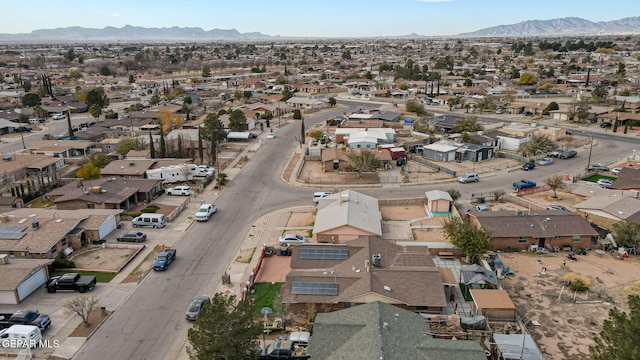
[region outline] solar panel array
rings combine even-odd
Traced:
[[[313,259],[336,260],[344,260],[348,259],[349,255],[348,248],[334,248],[312,247],[302,247],[300,250],[300,259]]]
[[[0,239],[9,240],[18,240],[25,236],[27,234],[23,231],[27,229],[27,227],[25,226],[0,226]]]
[[[292,284],[292,294],[307,295],[332,295],[334,296],[338,294],[338,283],[311,282],[297,282],[293,281]]]

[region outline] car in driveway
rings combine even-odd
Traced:
[[[185,316],[186,320],[194,321],[201,317],[204,306],[210,303],[211,299],[207,296],[203,295],[197,297],[192,300],[186,311]]]
[[[612,185],[614,181],[613,180],[601,178],[596,183],[596,184],[604,186],[607,188],[608,188]]]
[[[577,156],[577,152],[573,150],[567,150],[560,154],[559,157],[561,159],[569,159],[574,157]]]
[[[117,241],[120,242],[144,242],[148,236],[144,233],[139,231],[130,231],[121,234],[117,237]]]
[[[610,168],[601,164],[590,164],[588,168],[589,171],[597,171],[608,172]]]
[[[173,187],[166,189],[165,193],[168,195],[178,195],[187,196],[191,195],[191,188],[188,186],[175,186],[177,187]]]
[[[268,133],[267,139],[274,139],[276,138],[276,134],[274,133],[270,133],[269,135]]]
[[[555,205],[549,205],[547,208],[547,210],[551,210],[566,211],[570,211],[569,209],[561,205],[557,205],[553,204]]]
[[[209,220],[210,217],[217,212],[217,208],[216,205],[210,204],[202,204],[196,213],[195,216],[196,221],[205,221]]]
[[[527,171],[531,170],[535,168],[535,163],[533,162],[529,162],[522,165],[521,168],[523,171]]]
[[[602,122],[600,125],[601,128],[608,128],[612,126],[612,123],[610,122]]]
[[[61,120],[66,118],[66,115],[63,113],[57,113],[52,116],[53,121],[54,120]]]
[[[305,237],[297,234],[285,234],[279,237],[279,243],[283,245],[288,244],[296,244],[307,243],[308,241],[309,240]]]
[[[551,158],[550,158],[546,157],[548,158],[543,158],[538,161],[538,165],[543,166],[549,165],[553,163],[555,161]]]
[[[611,169],[611,174],[614,175],[618,175],[622,169],[623,168],[618,167]]]

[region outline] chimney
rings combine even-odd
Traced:
[[[342,192],[340,195],[340,199],[341,203],[344,202],[348,202],[349,200],[349,193],[347,192]]]

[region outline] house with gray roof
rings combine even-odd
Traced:
[[[496,211],[474,212],[467,213],[466,216],[475,226],[487,229],[491,232],[491,238],[494,249],[518,249],[529,250],[533,244],[540,248],[569,246],[578,248],[583,247],[590,247],[597,240],[598,232],[580,215],[565,211],[545,210],[536,210],[535,212],[513,211]]]
[[[611,194],[611,196],[594,196],[572,206],[577,209],[577,213],[582,215],[598,225],[606,228],[611,229],[613,224],[621,221],[640,225],[640,199],[628,196],[616,196],[616,194]]]
[[[440,314],[447,305],[442,273],[435,265],[427,246],[402,246],[381,239],[374,235],[353,240],[345,244],[325,244],[311,243],[292,246],[291,267],[281,291],[282,299],[287,305],[290,312],[301,314],[312,304],[318,304],[318,311],[332,311],[375,301],[382,301],[405,309]]]
[[[336,360],[348,359],[421,360],[486,360],[485,351],[479,343],[474,341],[437,339],[430,335],[431,330],[428,323],[418,314],[401,309],[381,301],[380,300],[330,313],[320,313],[315,317],[313,335],[309,342],[308,352],[313,359]]]
[[[346,190],[321,199],[318,203],[316,218],[313,229],[313,233],[317,242],[332,243],[342,243],[356,239],[365,236],[382,236],[382,218],[377,199],[351,190]]]

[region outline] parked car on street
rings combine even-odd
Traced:
[[[609,168],[608,167],[601,164],[590,164],[588,168],[589,171],[597,171],[608,172],[609,170]]]
[[[144,233],[139,231],[130,231],[121,234],[117,237],[117,241],[120,242],[144,242],[148,236]]]
[[[573,150],[567,150],[560,154],[559,157],[561,159],[567,159],[572,158],[576,156],[577,156],[577,152]]]
[[[538,161],[538,165],[544,166],[552,164],[555,161],[551,158],[547,158],[549,157],[541,159]]]
[[[276,134],[275,133],[272,133],[268,134],[267,138],[270,139],[274,139],[276,138]]]
[[[54,120],[61,120],[66,118],[66,115],[63,113],[57,113],[52,116],[53,121]]]
[[[195,216],[196,221],[205,221],[209,220],[210,217],[217,212],[217,208],[216,205],[210,204],[202,204],[196,213]]]
[[[535,163],[533,162],[529,162],[522,165],[521,168],[523,171],[527,171],[531,170],[535,168]]]
[[[479,175],[476,173],[466,173],[458,177],[458,182],[463,183],[474,182],[478,182],[479,180]]]
[[[175,186],[177,187],[173,187],[166,189],[165,193],[168,195],[178,195],[187,196],[191,195],[191,190],[189,186]]]
[[[548,156],[555,157],[557,158],[558,157],[562,154],[561,153],[555,150],[552,150],[547,153]]]
[[[185,317],[187,320],[194,321],[196,320],[201,316],[204,306],[209,303],[211,299],[207,296],[203,295],[199,296],[192,300],[185,314]]]
[[[294,234],[286,234],[279,237],[279,243],[282,244],[296,244],[307,243],[308,241],[309,240],[305,237],[300,235]]]

